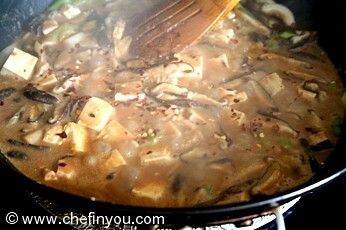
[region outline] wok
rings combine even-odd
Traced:
[[[91,200],[59,191],[40,184],[24,176],[19,172],[0,154],[0,166],[2,170],[6,170],[6,175],[10,175],[10,179],[16,186],[15,190],[24,190],[34,192],[39,195],[47,198],[60,204],[66,204],[67,206],[86,211],[94,211],[98,214],[117,215],[129,215],[134,216],[141,215],[164,216],[166,219],[166,223],[175,223],[194,224],[198,225],[219,222],[228,222],[226,220],[259,214],[272,209],[299,196],[305,195],[311,192],[333,180],[337,177],[346,172],[346,144],[345,125],[344,125],[341,139],[338,143],[335,150],[322,168],[318,169],[314,177],[306,183],[300,186],[285,192],[260,198],[255,198],[247,202],[235,204],[211,207],[195,208],[149,208],[118,205]],[[321,45],[327,52],[339,71],[344,83],[346,80],[346,62],[344,57],[346,44],[346,25],[343,21],[343,15],[346,11],[346,7],[342,1],[313,0],[281,0],[280,2],[286,5],[295,13],[299,26],[305,29],[315,30],[319,32],[319,41]],[[22,28],[34,25],[27,22],[35,16],[39,14],[50,4],[51,0],[6,0],[0,2],[0,49],[2,49],[11,43],[16,36],[21,32]]]

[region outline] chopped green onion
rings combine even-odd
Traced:
[[[288,138],[280,138],[278,141],[279,144],[285,149],[289,151],[294,149],[296,146],[296,145],[293,141],[292,139]]]
[[[335,135],[338,137],[341,135],[341,131],[342,125],[344,121],[342,117],[337,114],[335,115],[334,115],[331,123],[331,127]]]
[[[284,32],[280,32],[278,35],[280,38],[285,39],[290,39],[295,36],[297,35],[293,32],[289,31],[282,31]]]
[[[331,81],[330,83],[329,81],[328,88],[331,92],[340,92],[343,88],[343,86],[339,83],[335,81]]]
[[[73,5],[79,5],[84,3],[88,1],[89,0],[58,0],[54,1],[49,7],[48,10],[50,11],[57,10],[64,6],[68,4]]]

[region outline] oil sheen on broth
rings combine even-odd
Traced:
[[[142,1],[143,5],[129,1],[77,1],[78,5],[53,4],[47,12],[32,23],[13,45],[1,53],[4,58],[0,81],[1,152],[23,173],[33,179],[60,190],[113,203],[142,206],[171,207],[214,205],[246,201],[252,197],[269,195],[292,188],[309,180],[335,146],[343,118],[344,108],[341,100],[344,89],[335,69],[324,52],[317,44],[315,32],[295,30],[294,18],[288,10],[272,2],[245,1],[198,42],[183,52],[174,54],[155,63],[131,56],[127,51],[132,39],[123,34],[127,20],[159,1]],[[280,13],[272,15],[277,8]]]

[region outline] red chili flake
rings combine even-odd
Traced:
[[[0,101],[0,106],[3,106],[4,104],[4,102],[2,101]]]
[[[64,167],[67,165],[67,164],[63,162],[61,162],[57,164],[59,165],[57,166]]]
[[[48,69],[47,73],[49,74],[47,75],[52,75],[53,73],[53,69]]]
[[[148,155],[152,153],[154,151],[148,151],[146,154]]]
[[[275,132],[279,132],[280,128],[279,125],[276,124],[272,126],[272,127]]]
[[[236,39],[231,39],[232,43],[237,44],[240,42]]]
[[[65,131],[63,132],[55,135],[58,135],[59,137],[64,139],[67,138],[67,135]]]
[[[234,103],[239,103],[241,101],[238,99],[234,99],[234,101],[233,99]]]
[[[95,118],[96,117],[95,114],[91,113],[89,115],[90,117]]]

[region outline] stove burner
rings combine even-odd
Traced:
[[[285,230],[285,225],[283,215],[289,211],[300,199],[300,197],[295,199],[274,209],[270,212],[264,213],[256,217],[250,217],[240,222],[232,222],[225,224],[217,224],[204,227],[198,227],[196,228],[187,226],[180,229],[184,230],[249,230],[255,230],[260,228],[276,220],[278,230]],[[32,200],[52,215],[57,216],[61,221],[65,215],[69,215],[72,211],[75,216],[80,217],[84,215],[84,213],[74,210],[70,207],[64,207],[32,192],[29,192],[28,195]],[[140,226],[120,225],[113,225],[106,229],[115,230],[138,230]],[[104,226],[84,225],[70,225],[72,228],[80,230],[99,229],[104,229]],[[153,226],[147,229],[165,229],[164,227],[160,226]]]

